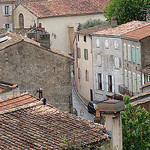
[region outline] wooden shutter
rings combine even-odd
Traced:
[[[127,60],[127,53],[126,48],[126,44],[124,42],[124,59]]]
[[[4,23],[3,25],[3,29],[5,29],[6,28]]]
[[[105,75],[101,74],[102,86],[102,90],[104,90],[104,76]]]
[[[12,15],[12,6],[9,6],[9,15]]]
[[[141,82],[141,77],[138,73],[137,78],[137,92],[140,92]]]
[[[136,93],[136,75],[133,71],[133,92]]]
[[[12,24],[9,24],[9,31],[12,31]]]
[[[113,75],[112,77],[112,90],[113,94],[115,90],[115,79]]]
[[[139,55],[139,48],[137,46],[136,51],[136,63],[139,64],[139,58],[140,60]]]
[[[131,52],[130,45],[128,45],[128,61],[131,61]]]
[[[135,48],[136,47],[132,46],[132,62],[135,62]]]
[[[128,75],[129,79],[129,90],[132,91],[132,85],[131,81],[132,83],[131,76],[131,71],[129,71],[128,73],[129,77]]]
[[[106,75],[106,89],[108,92],[108,75]]]
[[[98,89],[98,73],[95,74],[96,84],[96,89]]]
[[[2,13],[4,17],[5,14],[5,6],[2,6]]]
[[[127,70],[125,68],[124,72],[125,70],[125,87],[128,87],[127,76]]]

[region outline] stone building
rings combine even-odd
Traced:
[[[71,54],[73,53],[73,47],[74,31],[77,31],[78,25],[86,22],[87,20],[92,19],[97,19],[106,20],[102,13],[104,12],[104,7],[107,3],[107,0],[74,0],[49,0],[51,1],[41,2],[33,2],[23,3],[18,6],[14,11],[14,20],[15,28],[28,28],[36,24],[38,26],[40,22],[44,28],[50,33],[50,37],[52,46],[56,47],[56,48]],[[19,20],[23,20],[22,22]]]
[[[8,33],[8,34],[1,36],[0,51],[0,80],[4,81],[18,84],[21,92],[28,91],[34,94],[36,93],[37,89],[42,88],[43,90],[43,97],[46,98],[47,102],[52,104],[58,108],[64,111],[71,112],[72,108],[72,94],[71,77],[70,66],[73,58],[64,52],[58,50],[52,47],[49,49],[45,48],[35,41],[33,40],[14,33]]]
[[[149,38],[143,39],[143,37],[141,42],[138,38],[138,36],[140,36],[144,37],[150,36],[149,31],[148,33],[142,32],[141,31],[148,30],[149,26],[150,28],[150,23],[146,22],[134,21],[123,24],[119,26],[107,29],[108,30],[99,31],[93,34],[92,40],[93,50],[92,48],[93,56],[93,68],[94,88],[94,92],[95,100],[103,100],[108,98],[106,97],[111,97],[117,94],[117,95],[124,94],[134,95],[140,92],[140,87],[142,84],[143,79],[141,79],[141,74],[139,70],[142,65],[142,63],[148,64],[149,60],[150,59],[145,57],[149,57],[149,46],[147,46]],[[128,35],[132,35],[135,37],[133,38],[127,38]],[[127,48],[129,48],[130,53],[127,56]],[[127,71],[130,77],[127,80]],[[141,34],[138,35],[138,33],[140,29]],[[100,61],[99,65],[97,62]],[[143,45],[142,47],[142,42],[143,40]],[[131,50],[132,48],[132,52],[131,54]],[[126,58],[129,57],[128,59]]]

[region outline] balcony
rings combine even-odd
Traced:
[[[122,85],[118,85],[119,92],[124,95],[125,95],[125,94],[130,96],[130,97],[135,95],[137,93],[135,93],[131,91],[126,87],[125,86],[123,83]]]

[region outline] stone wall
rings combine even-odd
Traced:
[[[71,75],[70,70],[71,60],[61,55],[50,52],[32,44],[23,41],[19,43],[6,48],[5,50],[1,50],[0,53],[0,80],[11,83],[18,84],[21,91],[21,93],[27,91],[28,91],[33,94],[35,94],[37,89],[39,88],[43,88],[43,97],[47,98],[47,103],[51,104],[60,109],[63,111],[67,111],[70,112],[72,107],[72,102],[71,97],[72,99]],[[35,95],[38,96],[38,94]]]

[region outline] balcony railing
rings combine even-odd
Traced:
[[[133,95],[137,94],[131,91],[127,88],[126,88],[124,84],[120,85],[118,85],[119,92],[124,95],[126,95],[124,94],[131,96],[135,96]]]

